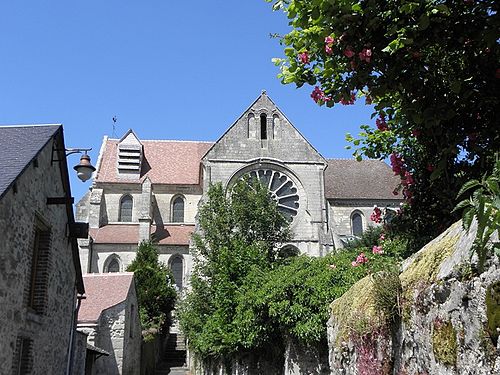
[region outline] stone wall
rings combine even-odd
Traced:
[[[498,257],[493,255],[488,258],[484,272],[477,275],[477,256],[470,257],[475,231],[473,227],[469,233],[464,233],[459,221],[404,263],[402,273],[394,278],[371,276],[361,280],[340,298],[332,303],[332,315],[328,325],[331,374],[371,374],[375,375],[390,374],[407,375],[438,374],[442,375],[461,374],[500,374],[500,342],[498,338],[500,322],[500,266]],[[397,315],[391,315],[389,307],[399,306]]]
[[[204,192],[208,191],[209,185],[216,182],[220,182],[225,186],[249,171],[257,168],[277,171],[287,176],[295,185],[300,198],[298,211],[291,225],[293,240],[301,252],[316,256],[321,255],[324,251],[320,233],[326,231],[326,202],[323,195],[325,160],[303,137],[291,124],[268,97],[264,93],[252,105],[225,133],[205,156],[202,161],[203,171]],[[263,140],[260,136],[260,115],[265,113],[267,117],[267,139]]]
[[[328,205],[329,223],[336,234],[343,236],[351,236],[352,234],[351,216],[355,212],[361,213],[363,220],[363,230],[365,230],[371,226],[377,226],[377,224],[370,220],[370,216],[372,213],[375,205],[381,208],[388,206],[389,207],[398,208],[400,202],[395,200],[394,201],[386,200],[364,200],[355,199],[351,200],[329,200]]]
[[[75,299],[75,270],[73,264],[71,247],[67,237],[67,227],[68,219],[65,205],[46,205],[47,197],[64,197],[65,193],[63,189],[59,162],[52,162],[52,141],[50,141],[37,157],[36,161],[29,164],[17,181],[15,190],[11,187],[0,201],[0,338],[0,374],[10,374],[17,337],[24,337],[32,340],[33,366],[33,374],[63,374],[66,370]],[[49,260],[48,294],[45,313],[40,315],[27,308],[27,294],[30,277],[34,240],[34,228],[36,216],[51,228],[51,242]]]
[[[325,375],[330,374],[328,359],[328,348],[326,342],[311,346],[306,346],[293,339],[288,338],[284,344],[275,342],[274,345],[265,348],[260,351],[240,354],[228,361],[214,360],[202,361],[198,360],[194,357],[190,357],[190,368],[193,375],[294,375]]]
[[[141,342],[142,340],[136,293],[135,288],[131,288],[128,295],[127,300],[102,312],[97,324],[79,324],[79,330],[88,334],[88,342],[93,345],[110,353],[110,356],[102,356],[97,359],[95,363],[95,375],[137,375],[140,373],[141,361]]]

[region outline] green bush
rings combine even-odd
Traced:
[[[132,263],[127,267],[127,271],[134,272],[136,283],[140,318],[143,331],[148,332],[156,331],[166,327],[170,323],[168,318],[175,305],[176,298],[176,294],[173,277],[169,268],[164,264],[158,261],[158,253],[154,245],[149,242],[142,242],[139,246],[136,257]]]

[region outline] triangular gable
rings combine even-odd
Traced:
[[[135,133],[132,129],[129,129],[122,137],[119,141],[118,143],[121,144],[131,145],[142,146],[142,144],[139,139]]]
[[[256,99],[224,133],[204,156],[202,160],[217,159],[248,160],[265,157],[291,162],[297,161],[315,162],[326,165],[326,161],[322,156],[293,125],[285,115],[267,95],[264,90]],[[261,122],[260,117],[263,113],[268,118],[267,139],[263,139],[260,132]]]

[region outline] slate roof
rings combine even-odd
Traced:
[[[163,184],[196,185],[200,184],[200,163],[203,156],[213,144],[212,142],[188,141],[173,141],[141,140],[144,152],[141,175],[140,179],[134,179],[119,177],[117,170],[117,152],[118,140],[105,138],[100,163],[95,180],[97,182],[128,183],[140,183],[148,176],[153,184]]]
[[[110,224],[99,228],[90,228],[89,232],[95,243],[128,244],[137,244],[139,237],[139,224]],[[162,227],[151,226],[151,233],[154,239],[161,245],[188,245],[192,234],[194,230],[194,225],[166,225]]]
[[[126,300],[130,289],[133,285],[133,280],[134,274],[131,272],[124,272],[122,273],[89,274],[83,275],[85,290],[86,299],[83,299],[78,314],[78,323],[89,322],[95,322],[99,319],[101,312]]]
[[[61,125],[21,125],[19,126],[0,126],[0,197],[2,197],[8,189],[47,143],[51,138],[61,127]]]
[[[392,193],[401,181],[397,176],[395,176],[391,169],[385,162],[378,160],[364,160],[359,162],[353,159],[328,159],[328,167],[325,172],[325,195],[327,199],[392,199],[401,199],[401,195],[395,195]]]

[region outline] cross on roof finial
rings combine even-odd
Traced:
[[[262,95],[267,95],[267,93],[265,89],[264,88],[261,92]]]

